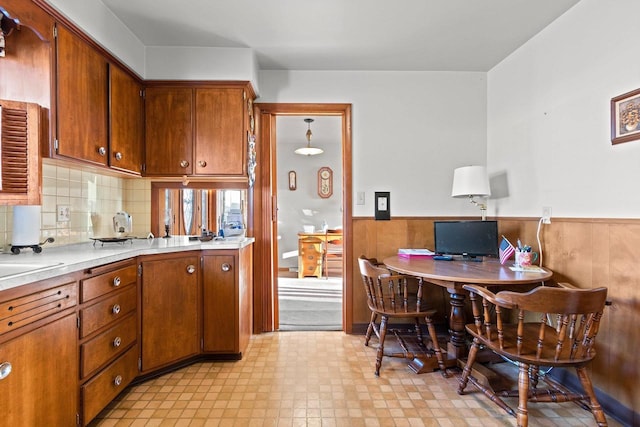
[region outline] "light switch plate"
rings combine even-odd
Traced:
[[[69,222],[70,220],[70,206],[66,205],[57,205],[57,222]]]

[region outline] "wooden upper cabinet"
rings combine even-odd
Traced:
[[[205,89],[196,89],[195,152],[195,174],[241,176],[246,174],[247,135],[245,128],[245,113],[244,90],[240,88],[207,88]]]
[[[146,175],[174,175],[205,176],[236,179],[247,179],[248,99],[253,99],[253,94],[247,82],[206,82],[171,86],[157,85],[148,86],[145,92],[145,151]]]
[[[57,155],[86,161],[106,166],[107,162],[107,60],[88,44],[59,24],[57,30],[57,124]]]
[[[150,87],[145,90],[145,175],[189,175],[193,174],[192,159],[192,149],[193,133],[192,114],[193,92],[192,88],[160,87]]]
[[[6,202],[10,204],[40,204],[40,159],[39,150],[41,109],[38,104],[32,103],[0,100],[0,204]]]
[[[110,125],[109,164],[112,168],[137,174],[141,174],[143,135],[144,131],[142,91],[142,86],[129,74],[119,67],[111,64],[109,68],[109,111]]]

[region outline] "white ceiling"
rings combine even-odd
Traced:
[[[323,70],[487,71],[579,1],[574,0],[270,0],[109,0],[101,0],[147,46],[189,46],[251,48],[255,52],[260,69]]]

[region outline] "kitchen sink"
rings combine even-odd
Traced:
[[[31,273],[57,267],[63,263],[20,263],[4,261],[0,261],[0,278]]]

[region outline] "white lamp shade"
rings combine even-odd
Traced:
[[[468,166],[455,169],[454,173],[452,191],[451,197],[487,196],[490,196],[491,194],[488,176],[485,166]]]
[[[301,155],[305,155],[309,156],[313,155],[322,154],[323,150],[319,148],[315,147],[311,147],[310,145],[308,146],[302,147],[295,150],[295,153]]]

